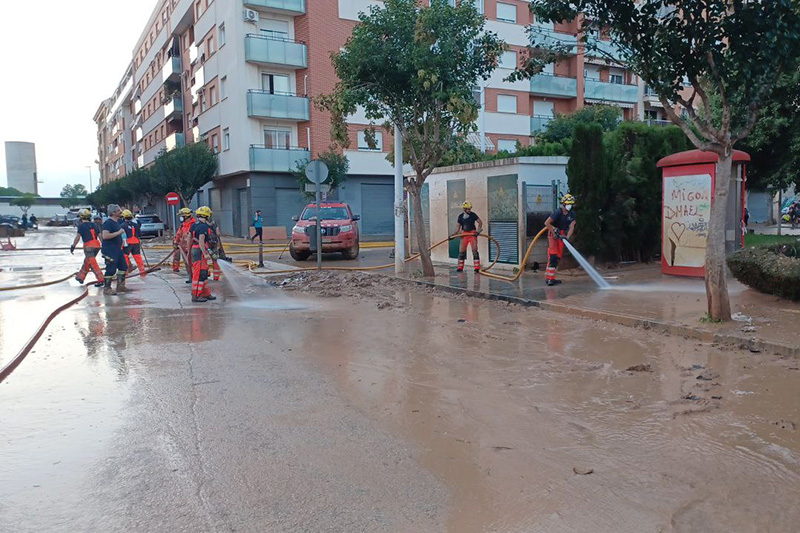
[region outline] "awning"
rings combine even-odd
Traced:
[[[472,132],[467,135],[467,142],[476,147],[480,149],[481,147],[481,137],[479,133]],[[494,145],[488,136],[484,136],[485,138],[485,146],[487,150],[494,150]]]
[[[630,109],[634,108],[634,103],[620,102],[607,100],[585,99],[585,103],[591,104],[606,105],[611,105],[616,106],[621,108]]]

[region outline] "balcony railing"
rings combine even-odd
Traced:
[[[162,70],[162,80],[164,83],[169,82],[176,82],[180,80],[180,78],[182,67],[180,57],[175,56],[168,59]]]
[[[551,75],[551,74],[540,73],[532,77],[530,81],[530,92],[539,95],[557,97],[566,97],[573,98],[577,97],[577,80],[574,78]]]
[[[252,9],[273,11],[295,15],[306,13],[306,4],[305,0],[244,0],[244,5]]]
[[[302,68],[307,68],[307,48],[305,44],[300,42],[284,39],[269,37],[253,34],[247,34],[245,40],[245,60],[254,63]]]
[[[638,86],[634,85],[620,84],[603,82],[596,80],[586,79],[585,84],[585,98],[590,100],[618,102],[634,104],[638,102]]]
[[[165,148],[167,152],[176,148],[185,146],[185,138],[184,133],[180,132],[176,132],[166,137],[165,142]]]
[[[558,49],[574,55],[577,51],[577,36],[570,34],[558,32],[545,27],[533,25],[530,33],[533,46],[540,46],[545,48]]]
[[[587,38],[586,55],[609,60],[620,60],[621,56],[620,49],[615,44],[610,41],[604,40],[594,37]]]
[[[182,118],[184,108],[182,98],[176,97],[169,102],[165,103],[165,118],[168,120],[174,120]]]
[[[666,127],[674,125],[671,121],[667,120],[650,119],[646,119],[642,122],[645,122],[648,126],[661,127]]]
[[[271,148],[261,145],[251,145],[250,150],[250,171],[277,172],[289,172],[295,169],[298,162],[311,159],[310,152],[303,148],[295,148],[283,149]]]
[[[299,121],[308,121],[310,115],[308,98],[289,94],[273,93],[257,90],[250,90],[247,94],[247,102],[248,116],[256,118],[268,118]]]
[[[552,116],[542,115],[535,115],[531,117],[531,133],[536,133],[544,130],[547,125],[553,118]]]

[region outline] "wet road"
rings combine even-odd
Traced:
[[[213,288],[222,298],[213,304],[193,305],[183,278],[163,272],[129,282],[134,294],[105,298],[96,293],[56,319],[31,355],[0,388],[0,531],[499,531],[503,532],[796,531],[800,513],[799,362],[737,351],[539,311],[437,294],[369,277],[329,282],[316,293],[286,293],[237,275]],[[74,283],[46,289],[0,293],[0,365],[15,353],[47,313],[80,291]],[[68,252],[0,254],[0,268],[45,265],[45,272],[0,272],[0,286],[53,278],[79,264]],[[20,245],[65,244],[66,231],[27,237]],[[627,372],[632,365],[650,365],[650,371]]]

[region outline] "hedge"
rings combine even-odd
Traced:
[[[779,244],[778,245],[760,246],[748,248],[738,251],[728,258],[728,265],[734,277],[742,283],[759,291],[796,301],[800,300],[800,257],[798,257],[798,246]]]

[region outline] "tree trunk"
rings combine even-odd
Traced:
[[[706,274],[705,281],[709,316],[716,320],[731,320],[731,313],[726,276],[725,226],[727,215],[727,205],[732,171],[733,155],[732,147],[727,147],[727,155],[720,156],[716,169],[716,180],[711,207],[705,264]]]
[[[418,243],[423,275],[426,277],[433,277],[435,274],[431,258],[429,247],[430,246],[427,235],[423,217],[421,197],[422,180],[420,176],[417,176],[417,184],[412,185],[410,189],[413,205],[413,210],[414,224]]]

